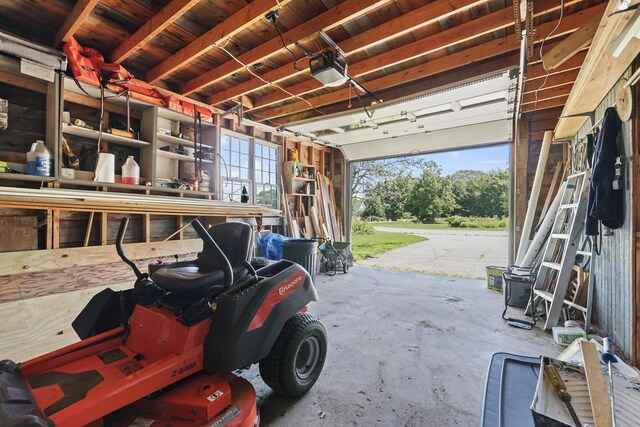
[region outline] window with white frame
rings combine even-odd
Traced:
[[[266,143],[254,142],[252,138],[233,135],[222,133],[221,145],[222,167],[221,173],[222,179],[222,200],[229,201],[231,200],[241,202],[244,188],[249,198],[249,202],[276,208],[278,207],[278,147]]]
[[[222,179],[222,199],[226,201],[234,200],[240,203],[242,195],[242,189],[246,188],[247,193],[251,192],[252,183],[250,179],[250,144],[249,140],[226,134],[223,134],[221,141],[221,154],[223,162],[223,166],[221,171]]]
[[[256,142],[255,149],[254,163],[256,204],[267,205],[275,209],[278,207],[278,189],[277,185],[278,159],[278,148],[270,145]]]

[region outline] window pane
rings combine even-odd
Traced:
[[[231,150],[234,151],[239,151],[239,140],[236,138],[231,138]]]
[[[249,156],[246,154],[240,154],[240,163],[239,165],[245,168],[249,168]]]
[[[255,144],[255,156],[260,157],[258,156],[262,156],[262,147],[264,147],[260,144]]]
[[[270,172],[277,172],[276,160],[271,160],[270,163]]]
[[[247,140],[240,140],[240,152],[248,154],[249,152],[249,145]]]
[[[238,166],[240,165],[239,158],[239,153],[237,152],[232,152],[231,155],[231,159],[230,164],[234,166]]]
[[[269,181],[267,181],[271,184],[276,185],[277,183],[276,173],[271,173],[269,177]]]
[[[243,168],[241,169],[240,170],[240,178],[244,179],[248,179],[249,178],[248,173],[248,169]]]
[[[230,145],[229,141],[229,137],[227,135],[223,135],[222,138],[222,142],[221,144],[222,150],[228,150]]]

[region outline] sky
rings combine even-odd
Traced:
[[[441,166],[443,171],[443,175],[449,175],[459,170],[467,169],[476,170],[489,171],[496,168],[505,169],[509,168],[509,144],[504,145],[467,149],[417,156],[426,160],[433,160]]]

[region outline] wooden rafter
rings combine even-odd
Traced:
[[[552,49],[545,54],[542,59],[546,69],[551,70],[555,69],[572,57],[585,47],[590,44],[595,35],[603,15],[604,9],[602,12],[594,16],[577,30]]]
[[[53,40],[52,46],[57,47],[62,42],[66,42],[75,33],[85,20],[91,13],[96,5],[98,4],[99,0],[78,0],[58,31]]]
[[[542,87],[543,89],[547,89],[568,84],[569,83],[574,83],[580,69],[578,68],[551,74],[546,80],[542,78],[529,81],[528,79],[525,83],[525,88],[524,93],[526,94],[537,90]]]
[[[536,112],[553,108],[563,107],[566,103],[568,96],[566,95],[564,96],[540,101],[536,104],[534,110],[534,104],[532,103],[525,105],[523,105],[522,110],[523,113],[528,113],[536,111]]]
[[[177,19],[199,2],[199,0],[173,0],[165,6],[165,7],[152,17],[145,23],[134,33],[115,48],[110,57],[111,61],[115,63],[119,63],[125,60],[138,49],[143,46],[170,25]]]
[[[384,42],[430,24],[436,21],[464,11],[470,8],[486,2],[488,0],[436,0],[430,3],[366,31],[340,42],[341,48],[349,55],[378,43]],[[208,103],[215,105],[269,85],[256,77],[248,81],[218,92],[207,99]],[[296,71],[292,62],[278,68],[265,73],[261,77],[268,82],[275,83],[307,71]]]
[[[588,50],[583,50],[564,63],[562,66],[557,69],[549,72],[552,74],[559,72],[563,72],[569,70],[575,69],[579,69],[584,61]],[[546,76],[546,72],[543,67],[541,63],[537,63],[527,67],[527,71],[526,80],[528,82],[537,79],[543,78]]]
[[[519,46],[512,35],[496,39],[479,46],[454,53],[417,66],[370,81],[366,83],[368,90],[375,91],[438,73],[451,70],[474,61],[478,61],[517,50]],[[600,4],[565,17],[551,39],[561,36],[578,28],[585,19],[589,19],[606,5]],[[281,117],[299,111],[303,111],[311,108],[306,102],[298,101],[291,104],[266,110],[259,113],[263,117],[270,118]],[[337,91],[306,99],[316,107],[330,104],[348,98],[349,88],[344,88]],[[371,59],[375,59],[378,63],[398,63],[397,49],[381,55],[376,56],[361,62],[365,62],[375,69],[380,69]],[[555,20],[537,26],[536,42],[541,41],[556,25]],[[457,33],[463,41],[467,39],[466,34],[461,30],[464,25],[453,28],[454,32],[440,38],[447,41],[445,45],[450,46]],[[257,108],[268,103],[272,104],[273,94],[254,100]],[[418,48],[416,42],[399,48],[411,58],[415,58],[406,47]],[[424,41],[428,40],[433,43],[431,36],[419,41],[422,49],[430,49]],[[503,9],[511,16],[509,9]],[[367,71],[363,66],[360,71]]]
[[[366,13],[388,2],[390,0],[347,0],[342,3],[286,32],[282,36],[284,43],[288,46],[321,30],[330,30],[356,17]],[[180,93],[189,94],[198,90],[243,68],[239,63],[231,59],[225,63],[187,82],[180,87]],[[239,56],[238,60],[247,65],[259,60],[264,60],[279,52],[284,48],[280,37],[275,37]]]
[[[233,36],[245,29],[264,17],[265,14],[280,7],[286,6],[291,0],[280,0],[279,3],[274,0],[255,0],[241,9],[225,20],[211,29],[155,67],[146,72],[146,80],[151,83],[155,83],[199,56],[211,49],[213,44],[220,43],[226,38]]]
[[[531,103],[539,102],[544,100],[557,98],[567,96],[570,92],[574,81],[570,81],[566,83],[555,87],[547,88],[546,87],[538,91],[533,91],[524,94],[522,102],[523,106],[524,105]]]
[[[381,55],[374,56],[349,66],[349,72],[352,77],[359,77],[412,59],[474,39],[479,36],[503,29],[513,25],[513,17],[511,8],[504,8],[495,12],[405,45]],[[562,26],[563,30],[559,27],[553,35],[554,38],[576,29],[584,19],[582,15],[584,11],[563,18]],[[300,95],[324,88],[322,84],[313,78],[286,88],[289,92]],[[292,97],[281,90],[256,99],[255,104],[256,108],[261,108],[287,100]],[[546,34],[554,27],[550,27]],[[600,9],[601,5],[594,7]],[[591,8],[586,10],[593,12]],[[548,24],[542,24],[547,28]]]

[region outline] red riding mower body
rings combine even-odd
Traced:
[[[18,365],[10,361],[0,361],[0,425],[10,427],[150,426],[154,427],[229,426],[258,427],[259,420],[255,391],[249,382],[229,372],[260,362],[260,374],[267,384],[277,392],[290,397],[300,396],[311,388],[321,373],[326,353],[326,333],[320,322],[303,311],[308,303],[317,300],[317,294],[309,275],[301,266],[287,261],[281,261],[255,271],[249,262],[252,242],[251,226],[239,223],[225,223],[207,230],[197,221],[193,225],[204,242],[203,251],[196,260],[149,266],[150,274],[143,274],[122,252],[122,242],[127,223],[125,218],[119,230],[116,247],[123,260],[131,266],[138,278],[133,289],[121,292],[108,289],[95,295],[72,324],[82,341]]]

